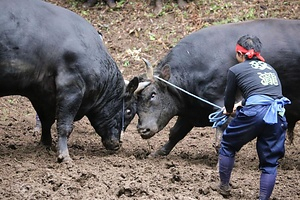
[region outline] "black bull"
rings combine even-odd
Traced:
[[[153,74],[193,94],[217,105],[223,106],[223,100],[226,83],[227,69],[237,63],[235,56],[235,46],[238,39],[243,35],[248,34],[258,36],[261,40],[263,47],[261,54],[277,71],[281,80],[284,95],[292,101],[292,105],[286,106],[286,115],[288,122],[288,128],[289,138],[292,140],[295,123],[300,119],[300,91],[298,87],[300,84],[300,20],[295,20],[267,19],[222,25],[212,26],[208,28],[204,28],[182,39],[159,63],[155,69]],[[155,153],[161,155],[167,155],[178,142],[186,136],[189,131],[194,127],[198,127],[211,126],[208,117],[210,113],[214,112],[216,108],[193,97],[188,95],[161,81],[148,75],[146,79],[142,76],[140,77],[141,81],[148,81],[151,83],[139,93],[137,105],[137,112],[139,117],[138,130],[142,138],[147,139],[151,137],[156,133],[163,129],[174,116],[178,116],[176,123],[170,130],[169,141]]]
[[[96,30],[88,22],[78,15],[68,10],[42,1],[30,0],[23,1],[18,0],[0,1],[0,96],[15,95],[21,95],[28,98],[39,115],[42,125],[41,143],[50,146],[52,142],[50,129],[53,123],[57,120],[58,143],[58,161],[70,160],[67,144],[67,139],[73,130],[73,121],[81,119],[83,116],[87,116],[95,130],[101,137],[105,147],[110,150],[117,150],[120,146],[120,130],[125,129],[134,116],[135,112],[135,103],[130,103],[133,99],[133,93],[138,83],[137,78],[132,80],[126,89],[124,80],[115,62],[108,52]]]

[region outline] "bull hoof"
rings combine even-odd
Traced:
[[[154,152],[155,153],[150,153],[147,157],[147,158],[151,159],[159,157],[159,155],[158,155]]]
[[[169,153],[165,151],[160,149],[161,150],[157,150],[156,152],[149,154],[148,158],[149,157],[150,158],[154,158],[163,156],[167,156]]]
[[[73,161],[70,156],[67,156],[59,155],[57,159],[58,163],[68,163]]]
[[[48,141],[50,140],[44,141],[41,140],[39,143],[39,145],[44,146],[47,150],[50,149],[51,149],[52,145],[52,140]]]
[[[51,152],[56,152],[56,150],[55,146],[51,146],[53,145],[49,146],[45,146],[47,152],[51,154]]]
[[[45,145],[40,142],[37,144],[37,148],[38,150],[36,151],[42,151],[46,150],[47,153],[51,155],[53,151],[54,153],[56,150],[56,148],[54,146],[50,145]]]

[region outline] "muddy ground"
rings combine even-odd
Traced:
[[[200,128],[194,128],[173,150],[167,157],[149,158],[148,154],[158,149],[168,139],[168,132],[174,121],[173,119],[166,128],[151,139],[145,140],[141,139],[136,130],[137,117],[129,126],[124,135],[122,148],[116,153],[107,152],[101,142],[100,136],[96,135],[86,118],[76,122],[74,130],[69,140],[69,146],[70,154],[74,161],[68,164],[56,162],[56,152],[47,150],[39,145],[40,134],[34,132],[35,118],[35,113],[30,103],[26,98],[18,96],[0,98],[0,199],[107,199],[111,200],[118,199],[138,200],[142,199],[161,200],[224,199],[218,193],[210,189],[210,186],[218,181],[218,174],[216,170],[217,155],[213,147],[215,130],[210,127]],[[190,1],[187,8],[183,10],[178,9],[176,1],[165,1],[164,8],[159,15],[153,14],[153,2],[137,0],[123,0],[119,1],[116,8],[111,9],[101,1],[95,7],[88,9],[82,9],[82,1],[69,0],[65,1],[49,0],[51,2],[72,10],[87,19],[95,28],[103,33],[105,42],[110,52],[116,61],[125,78],[129,79],[145,70],[141,57],[148,58],[154,65],[160,59],[184,36],[194,31],[211,25],[259,18],[274,17],[280,18],[299,19],[299,1],[256,0],[252,1],[222,1],[200,0]],[[281,160],[274,192],[271,199],[276,200],[289,200],[300,199],[300,126],[296,125],[294,145],[286,145],[286,156]],[[234,187],[231,199],[257,199],[259,180],[258,160],[256,154],[254,142],[248,144],[238,153],[232,176],[232,183]],[[57,136],[54,124],[52,131],[55,147]]]

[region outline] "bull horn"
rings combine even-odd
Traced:
[[[148,79],[153,80],[154,80],[153,72],[153,68],[151,64],[147,59],[143,58],[142,58],[146,65],[146,75]]]
[[[125,86],[128,86],[129,82],[128,80],[124,80],[125,84]]]
[[[142,90],[152,82],[146,81],[145,82],[141,82],[139,83],[137,88],[134,92],[134,94],[136,94]]]

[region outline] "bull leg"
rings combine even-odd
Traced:
[[[68,138],[70,135],[73,129],[73,122],[77,111],[79,106],[78,104],[71,102],[70,101],[67,105],[66,102],[60,102],[61,105],[59,110],[57,122],[58,143],[58,162],[70,161],[72,160],[70,156],[69,157],[68,145],[67,147]]]
[[[54,122],[54,120],[52,121],[48,119],[45,119],[40,117],[42,129],[41,142],[44,145],[48,148],[50,148],[52,144],[51,129],[51,127]]]
[[[58,135],[58,162],[63,162],[72,161],[71,156],[70,158],[68,148],[67,144],[68,140],[68,136],[69,136],[73,129],[73,125],[66,125],[70,123],[65,122],[66,123],[62,122],[58,123],[58,129],[57,127]]]
[[[82,102],[83,94],[84,90],[80,89],[84,87],[84,83],[76,74],[72,73],[62,72],[64,73],[59,73],[56,79],[57,95],[56,99],[57,104],[56,109],[57,122],[58,144],[58,162],[63,162],[72,160],[69,155],[68,147],[67,145],[68,139],[73,129],[73,122]],[[74,80],[76,80],[76,84],[74,84]]]
[[[75,95],[75,96],[71,95],[74,96],[70,99],[70,101],[65,100],[63,101],[59,101],[58,105],[57,118],[57,123],[58,143],[58,162],[63,162],[72,160],[70,156],[69,157],[68,145],[67,147],[68,138],[70,135],[73,129],[73,122],[80,105],[82,97],[81,95]],[[66,96],[70,96],[71,94],[65,94]]]
[[[50,148],[52,144],[51,129],[51,127],[55,121],[54,111],[53,113],[49,112],[49,110],[53,110],[56,108],[46,101],[48,100],[46,99],[39,100],[43,102],[47,105],[46,109],[42,106],[38,104],[39,101],[34,99],[30,99],[34,108],[35,108],[36,112],[36,126],[40,126],[40,127],[42,130],[41,138],[40,143],[48,148]]]
[[[176,144],[186,136],[191,130],[194,126],[182,118],[178,117],[178,118],[175,124],[170,130],[169,138],[168,142],[155,152],[154,156],[158,155],[163,156],[165,156],[169,154]]]
[[[287,130],[287,134],[288,144],[293,144],[294,134],[294,128],[297,122],[298,121],[294,119],[298,119],[296,118],[298,117],[293,114],[289,114],[291,113],[286,112],[286,118],[288,123]]]
[[[288,144],[293,144],[294,136],[294,128],[296,124],[297,121],[292,120],[288,120],[287,136],[288,140]]]

